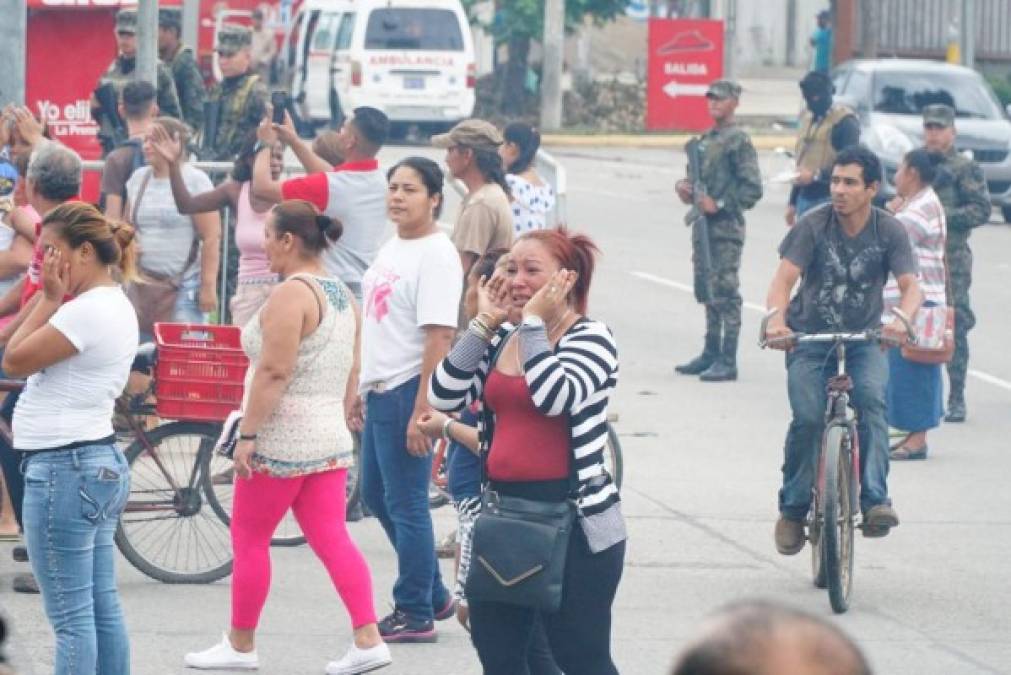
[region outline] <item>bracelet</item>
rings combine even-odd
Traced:
[[[473,332],[480,338],[486,342],[490,342],[493,338],[493,334],[490,329],[476,318],[473,318],[469,324],[469,329]]]
[[[447,417],[442,427],[442,435],[443,439],[449,442],[453,441],[449,434],[449,428],[455,420],[451,417]]]
[[[475,317],[488,329],[493,332],[498,328],[495,321],[493,316],[487,312],[481,312]]]
[[[257,439],[257,433],[249,434],[245,434],[239,433],[239,440],[246,441],[253,441]]]

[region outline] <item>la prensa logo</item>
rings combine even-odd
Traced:
[[[76,101],[62,106],[49,100],[41,100],[37,102],[39,116],[47,125],[55,136],[95,136],[98,132],[98,127],[91,115],[89,99],[77,99]]]

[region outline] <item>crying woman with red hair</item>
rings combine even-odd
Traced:
[[[616,675],[610,652],[611,608],[621,575],[626,535],[617,486],[604,465],[608,401],[618,379],[617,347],[608,326],[586,315],[597,247],[588,237],[562,229],[529,232],[514,242],[507,267],[479,284],[478,314],[433,376],[429,398],[433,407],[449,413],[478,401],[480,448],[486,463],[486,489],[501,496],[548,503],[572,502],[577,512],[565,559],[560,608],[551,612],[511,603],[469,598],[472,637],[486,675],[509,675],[525,671],[526,650],[539,613],[555,660],[563,672],[585,675]],[[517,327],[506,322],[508,314],[523,316]]]

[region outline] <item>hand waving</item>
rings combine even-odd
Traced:
[[[182,144],[177,135],[170,135],[168,131],[161,125],[155,124],[148,135],[152,150],[170,164],[175,164],[179,162],[182,154]]]

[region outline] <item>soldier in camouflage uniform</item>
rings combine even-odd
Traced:
[[[939,165],[933,187],[944,207],[947,227],[946,260],[950,278],[950,302],[955,308],[955,351],[947,368],[950,388],[945,422],[963,422],[967,416],[964,392],[969,356],[967,333],[974,327],[976,320],[970,304],[969,291],[972,279],[972,252],[968,244],[972,229],[989,221],[991,210],[991,203],[984,175],[978,163],[958,152],[955,147],[955,110],[947,105],[938,104],[925,107],[923,111],[924,138],[926,149],[943,154],[943,162]]]
[[[137,14],[135,9],[123,9],[117,13],[115,26],[118,55],[99,80],[96,88],[108,83],[114,85],[117,101],[126,83],[134,78],[137,46],[136,42]],[[160,114],[181,119],[179,101],[171,73],[163,63],[157,65],[157,103]],[[97,98],[92,96],[92,116],[99,122],[104,154],[108,154],[125,136],[120,138],[125,128],[117,129],[113,121],[114,114],[118,120],[118,110],[107,111],[103,109]]]
[[[180,7],[159,8],[158,20],[159,26],[159,37],[158,42],[160,58],[171,70],[184,120],[196,134],[203,128],[203,107],[206,96],[206,90],[203,79],[192,50],[181,43],[182,19],[182,12]]]
[[[235,24],[225,24],[219,33],[217,49],[219,57],[219,63],[224,79],[213,88],[208,97],[210,104],[208,111],[215,119],[204,119],[203,157],[219,161],[234,161],[248,135],[254,131],[265,115],[268,94],[265,84],[260,81],[259,76],[251,72],[251,31],[246,27]]]
[[[715,126],[701,137],[703,166],[701,178],[707,193],[700,204],[708,222],[712,268],[708,273],[712,295],[705,303],[706,331],[703,353],[686,363],[676,366],[675,371],[682,374],[699,375],[701,380],[713,382],[737,380],[736,358],[742,315],[742,300],[739,290],[739,271],[745,235],[744,211],[752,208],[762,196],[762,182],[756,152],[747,133],[736,125],[734,115],[741,91],[740,86],[728,80],[718,80],[711,84],[706,95]],[[702,299],[700,288],[704,284],[697,243],[693,243],[696,297]],[[692,203],[693,193],[691,180],[683,179],[675,185],[676,192],[684,203]],[[685,219],[690,224],[700,215],[694,206]]]

